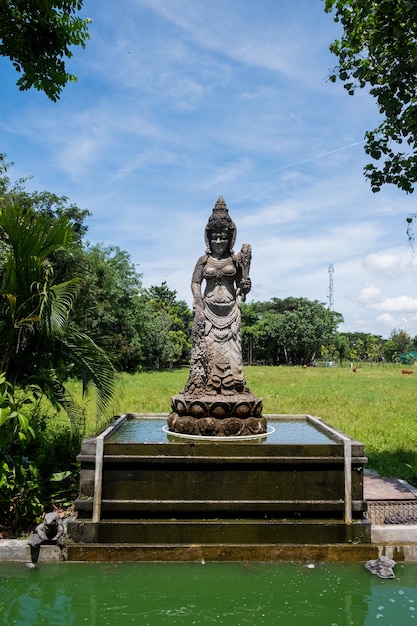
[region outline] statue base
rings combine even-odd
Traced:
[[[218,437],[260,435],[267,433],[267,420],[262,415],[262,399],[256,397],[248,391],[242,393],[203,395],[197,397],[181,393],[171,398],[171,405],[173,410],[168,417],[167,424],[170,432],[198,436],[220,436]]]

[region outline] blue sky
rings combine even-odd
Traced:
[[[67,85],[58,103],[51,103],[44,94],[34,91],[20,92],[15,84],[18,77],[9,60],[0,59],[0,149],[14,165],[11,177],[32,176],[27,188],[54,192],[93,212],[88,222],[90,242],[116,245],[128,252],[142,275],[144,287],[166,283],[191,305],[190,280],[195,262],[204,251],[204,227],[218,196],[223,195],[238,229],[236,251],[245,243],[253,245],[252,290],[247,301],[296,296],[327,302],[329,291],[329,264],[334,266],[334,308],[345,316],[341,330],[371,332],[388,337],[395,327],[417,336],[417,262],[406,236],[406,217],[417,210],[415,199],[389,186],[374,195],[362,174],[366,158],[362,147],[365,131],[378,125],[376,105],[364,90],[350,98],[341,84],[326,81],[336,61],[327,48],[339,31],[331,16],[324,13],[322,0],[125,0],[84,0],[84,15],[93,19],[86,49],[75,49],[67,69],[78,76],[78,83]]]

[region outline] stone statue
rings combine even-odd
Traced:
[[[193,273],[191,286],[194,299],[195,314],[192,332],[192,348],[189,378],[182,393],[171,398],[172,412],[168,419],[169,431],[192,435],[221,436],[240,436],[266,433],[266,418],[262,417],[262,400],[250,394],[244,378],[241,345],[241,319],[239,299],[244,300],[251,287],[249,275],[251,256],[251,246],[245,243],[238,254],[234,254],[233,248],[236,238],[236,226],[230,217],[224,200],[220,195],[208,221],[205,231],[206,253],[198,260]],[[206,282],[202,292],[202,282]]]
[[[373,574],[381,578],[388,579],[396,578],[393,569],[396,565],[395,561],[385,556],[381,556],[376,559],[372,560],[365,563],[365,568]]]
[[[58,545],[62,553],[65,547],[64,530],[64,526],[63,521],[59,515],[55,512],[51,512],[46,514],[43,522],[38,525],[30,537],[28,543],[30,547],[31,555],[31,566],[35,566],[38,560],[40,551],[40,546],[44,544],[47,545]]]

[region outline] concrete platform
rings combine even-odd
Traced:
[[[30,548],[26,540],[18,539],[2,539],[0,542],[0,562],[4,561],[8,562],[12,561],[31,562]],[[39,561],[48,562],[56,562],[64,560],[61,551],[57,546],[49,545],[41,546]]]
[[[417,500],[417,489],[405,482],[405,481],[394,478],[382,477],[372,472],[365,470],[363,486],[364,490],[364,499],[367,501],[394,500]]]
[[[417,561],[417,523],[411,523],[417,516],[417,489],[402,480],[386,477],[381,477],[372,472],[364,471],[364,498],[368,504],[368,515],[371,522],[371,542],[392,559],[393,551],[404,550],[404,560]],[[392,520],[396,523],[372,523],[372,519],[377,519],[375,514],[378,509],[387,511],[385,520]],[[402,518],[405,523],[400,523]]]

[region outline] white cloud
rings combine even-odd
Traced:
[[[382,301],[382,296],[381,292],[379,288],[375,286],[367,286],[360,291],[357,295],[353,297],[357,302],[366,307],[375,309],[379,309]]]
[[[402,275],[403,270],[402,269],[400,256],[395,254],[382,254],[372,253],[365,258],[363,262],[364,268],[369,271],[391,278],[396,278]]]
[[[377,316],[377,318],[378,322],[382,324],[386,327],[390,329],[392,329],[396,327],[396,319],[392,314],[388,313],[384,313],[382,314]]]
[[[392,297],[386,298],[379,302],[375,304],[374,308],[385,312],[396,313],[402,312],[405,313],[412,313],[417,312],[417,299],[409,296],[401,295],[403,296]]]

